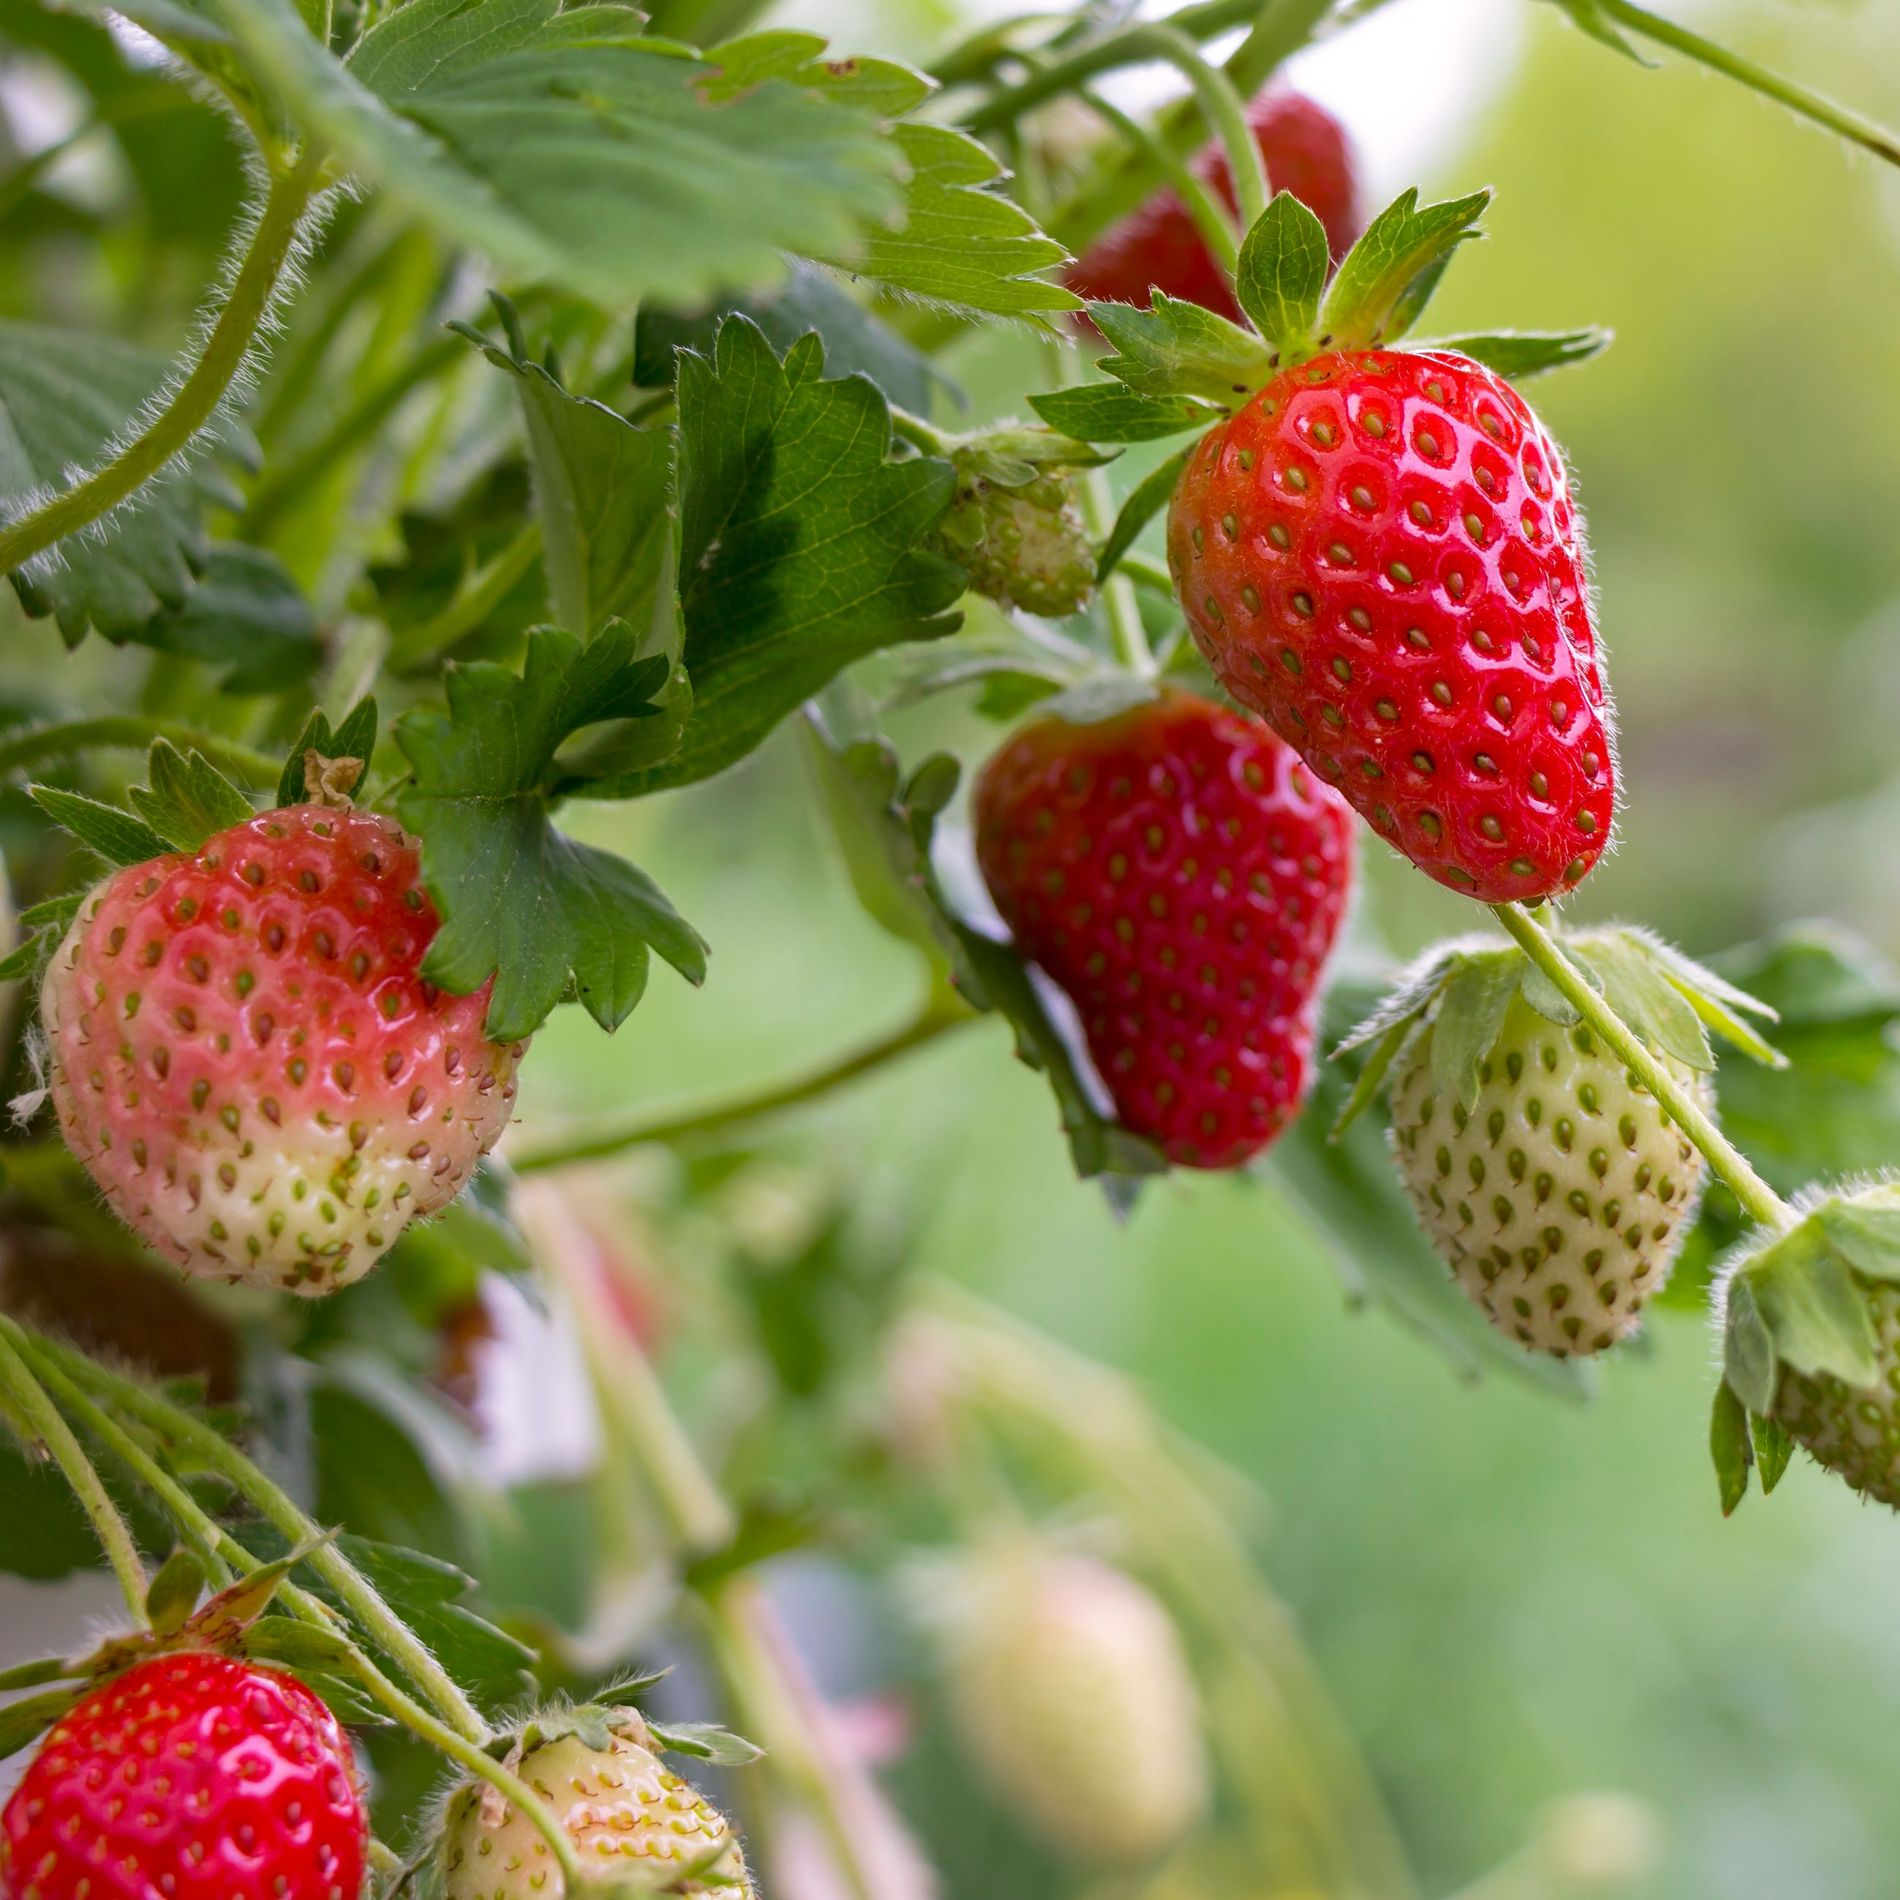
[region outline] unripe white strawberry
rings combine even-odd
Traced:
[[[422,884],[416,844],[386,818],[311,803],[273,811],[210,837],[197,851],[171,854],[118,871],[87,897],[45,977],[40,1005],[51,1050],[51,1091],[65,1137],[123,1220],[186,1273],[319,1294],[349,1283],[371,1267],[411,1219],[448,1204],[509,1121],[521,1046],[492,1043],[482,1029],[488,994],[449,996],[419,974],[440,920]]]
[[[1158,1600],[1126,1574],[1097,1561],[1026,1547],[998,1551],[972,1563],[958,1580],[956,1619],[947,1636],[946,1688],[963,1747],[998,1800],[1053,1845],[1078,1861],[1109,1866],[1146,1863],[1190,1830],[1208,1803],[1208,1766],[1191,1671],[1176,1627]]]
[[[1469,1107],[1447,1094],[1433,1077],[1431,1028],[1418,1038],[1392,1075],[1390,1146],[1423,1228],[1464,1289],[1498,1327],[1532,1349],[1561,1357],[1602,1351],[1635,1330],[1643,1303],[1663,1286],[1693,1218],[1707,1163],[1649,1093],[1583,1024],[1560,1028],[1516,996],[1479,1068],[1476,1099]],[[1712,1100],[1704,1076],[1665,1054],[1661,1065],[1703,1106]]]
[[[754,1892],[738,1838],[726,1818],[659,1758],[636,1714],[615,1712],[604,1749],[578,1733],[562,1734],[525,1750],[515,1770],[552,1810],[590,1876],[605,1882],[619,1876],[669,1895],[719,1894],[731,1900],[751,1900]],[[471,1787],[458,1796],[447,1821],[441,1849],[445,1900],[563,1900],[567,1885],[546,1841],[530,1819],[490,1789]]]

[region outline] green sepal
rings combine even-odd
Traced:
[[[1889,1189],[1885,1201],[1876,1201],[1871,1196],[1824,1200],[1809,1217],[1819,1225],[1833,1251],[1855,1272],[1868,1279],[1886,1283],[1900,1283],[1900,1202]]]
[[[1713,1403],[1709,1439],[1711,1455],[1718,1481],[1723,1517],[1731,1516],[1746,1495],[1753,1458],[1747,1409],[1727,1380],[1718,1383]]]
[[[165,840],[143,820],[115,807],[60,788],[35,784],[27,788],[30,797],[54,820],[107,862],[122,867],[166,855],[169,848]]]
[[[1488,189],[1421,208],[1415,187],[1405,192],[1373,220],[1340,266],[1322,305],[1318,322],[1324,345],[1346,350],[1394,343],[1415,324],[1457,247],[1472,236],[1492,197]]]
[[[1744,1405],[1764,1415],[1773,1405],[1779,1373],[1774,1340],[1748,1279],[1738,1277],[1726,1288],[1723,1342],[1724,1377]]]
[[[297,1673],[314,1670],[332,1673],[348,1668],[354,1652],[350,1639],[341,1631],[283,1616],[263,1616],[246,1630],[238,1642],[244,1654],[255,1660],[277,1664]]]
[[[1311,354],[1330,263],[1327,233],[1316,214],[1290,192],[1279,191],[1246,234],[1240,247],[1235,278],[1235,299],[1258,331],[1287,362]]]
[[[1168,505],[1196,445],[1190,444],[1156,466],[1128,495],[1099,554],[1096,567],[1096,580],[1105,582],[1151,519]]]
[[[334,729],[322,709],[313,710],[286,759],[277,790],[277,805],[288,806],[306,801],[312,793],[306,782],[307,754],[313,750],[327,760],[355,758],[363,765],[353,781],[339,789],[352,794],[366,775],[378,734],[378,711],[374,698],[364,697]]]
[[[196,852],[213,834],[247,822],[256,814],[248,798],[197,751],[182,753],[167,740],[159,739],[149,750],[147,766],[150,785],[129,787],[127,798],[142,819],[173,849]]]
[[[57,1656],[30,1660],[0,1670],[0,1694],[9,1694],[47,1684],[76,1678],[83,1674],[83,1668]]]
[[[1470,334],[1415,343],[1414,348],[1455,353],[1479,362],[1513,383],[1593,358],[1609,346],[1614,334],[1606,328],[1590,326],[1570,331],[1537,333],[1507,331]]]
[[[1809,1376],[1832,1376],[1851,1386],[1865,1386],[1875,1377],[1877,1341],[1865,1299],[1848,1261],[1834,1246],[1817,1209],[1745,1260],[1731,1277],[1727,1290],[1731,1349],[1737,1344],[1737,1327],[1742,1328],[1740,1367],[1731,1367],[1730,1377],[1752,1412],[1772,1411],[1777,1363]],[[1762,1365],[1764,1344],[1772,1362]],[[1765,1340],[1753,1335],[1757,1321]]]
[[[1121,383],[1093,383],[1028,397],[1030,407],[1052,428],[1087,441],[1129,443],[1163,439],[1188,430],[1203,431],[1222,417],[1223,411],[1195,397],[1183,395],[1143,395]]]
[[[1261,337],[1194,303],[1174,299],[1155,289],[1149,309],[1118,302],[1091,303],[1090,315],[1115,352],[1101,359],[1097,367],[1143,396],[1197,396],[1229,412],[1272,378],[1279,365],[1270,347]]]
[[[82,887],[29,907],[19,913],[18,923],[26,934],[16,948],[0,962],[0,982],[36,977],[60,943],[85,902],[90,889]]]
[[[1480,1067],[1494,1046],[1511,1003],[1518,993],[1523,958],[1515,949],[1467,953],[1445,982],[1431,1026],[1430,1064],[1434,1089],[1468,1112],[1480,1093]]]
[[[1772,1493],[1787,1470],[1795,1448],[1795,1441],[1790,1433],[1769,1415],[1754,1414],[1750,1418],[1751,1437],[1758,1474],[1764,1494]]]
[[[1376,1097],[1399,1056],[1420,1029],[1416,1020],[1408,1016],[1389,1025],[1378,1034],[1354,1084],[1329,1131],[1329,1139],[1336,1142]],[[1335,1057],[1356,1044],[1341,1043],[1334,1053]]]
[[[13,1702],[0,1709],[0,1760],[4,1760],[35,1742],[54,1723],[77,1703],[82,1693],[80,1689],[54,1689]]]
[[[152,1579],[147,1589],[145,1604],[147,1620],[155,1634],[165,1636],[176,1635],[189,1620],[207,1580],[203,1562],[195,1552],[182,1547],[173,1551]]]
[[[663,1726],[648,1722],[648,1731],[655,1742],[667,1752],[685,1755],[727,1768],[747,1766],[763,1757],[765,1751],[758,1745],[717,1725],[704,1723],[676,1724]]]

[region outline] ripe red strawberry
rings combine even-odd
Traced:
[[[1021,948],[1075,1002],[1093,1060],[1125,1126],[1157,1143],[1180,1165],[1232,1168],[1269,1144],[1295,1113],[1307,1085],[1319,982],[1350,891],[1353,831],[1348,810],[1260,723],[1197,697],[1172,690],[1103,722],[1083,726],[1049,714],[1028,725],[983,768],[974,803],[978,859],[993,898]]]
[[[1171,503],[1169,563],[1192,631],[1227,691],[1260,713],[1398,849],[1439,882],[1488,902],[1537,899],[1573,888],[1596,863],[1611,835],[1615,782],[1611,712],[1588,601],[1582,528],[1557,447],[1518,394],[1493,371],[1447,351],[1326,353],[1283,372],[1196,448]]]
[[[225,1656],[190,1652],[153,1656],[90,1693],[54,1725],[0,1817],[0,1890],[12,1900],[321,1900],[357,1900],[364,1876],[368,1825],[348,1743],[330,1710],[290,1676]]]
[[[1231,285],[1209,251],[1184,204],[1172,190],[1163,190],[1088,246],[1067,272],[1067,288],[1086,299],[1148,304],[1151,288],[1201,305],[1237,322],[1242,318]],[[1363,229],[1352,149],[1338,122],[1320,106],[1298,94],[1276,90],[1256,98],[1248,114],[1273,191],[1287,190],[1316,213],[1325,229],[1332,257],[1338,261]],[[1238,206],[1226,153],[1213,145],[1196,161],[1196,173],[1211,185],[1231,211]]]
[[[53,1096],[66,1137],[123,1220],[188,1273],[321,1294],[367,1272],[412,1216],[434,1212],[453,1198],[508,1122],[520,1049],[490,1043],[482,1029],[487,992],[451,997],[418,975],[439,919],[422,885],[416,845],[391,821],[366,813],[299,804],[214,835],[197,852],[173,854],[119,871],[88,897],[45,977],[41,1007],[51,1044]]]

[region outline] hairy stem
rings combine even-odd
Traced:
[[[214,1586],[234,1572],[247,1575],[262,1567],[260,1561],[205,1512],[177,1480],[82,1390],[69,1372],[92,1363],[43,1339],[36,1339],[0,1315],[0,1375],[11,1344],[33,1359],[46,1379],[165,1507],[181,1535],[206,1561]],[[453,1727],[409,1697],[354,1642],[348,1642],[346,1666],[352,1679],[383,1709],[414,1734],[491,1785],[530,1819],[561,1867],[570,1894],[581,1891],[585,1879],[565,1830],[535,1792],[485,1750],[486,1726],[473,1736],[460,1723]],[[277,1593],[285,1606],[302,1619],[340,1634],[334,1615],[318,1598],[286,1581]],[[311,1550],[305,1560],[317,1569],[328,1546]],[[124,1385],[109,1375],[102,1375],[99,1383]],[[196,1436],[190,1440],[194,1452],[203,1453]],[[156,1428],[180,1437],[167,1423]],[[376,1638],[389,1648],[381,1630]]]
[[[1680,54],[1743,85],[1892,164],[1900,165],[1900,135],[1739,55],[1687,28],[1653,13],[1633,0],[1596,0],[1601,12],[1613,23]]]
[[[715,1104],[659,1117],[643,1115],[603,1126],[597,1123],[584,1135],[555,1139],[509,1157],[516,1171],[526,1174],[609,1156],[642,1144],[674,1144],[718,1135],[821,1098],[975,1018],[967,1006],[952,993],[937,990],[910,1017],[882,1037],[802,1076]]]
[[[1494,905],[1494,915],[1527,955],[1700,1150],[1752,1220],[1771,1229],[1786,1225],[1794,1216],[1785,1203],[1580,972],[1536,917],[1519,905]]]
[[[117,1580],[128,1609],[141,1626],[145,1625],[147,1580],[142,1560],[131,1532],[79,1440],[32,1371],[21,1349],[24,1337],[15,1322],[0,1315],[0,1395],[46,1449],[60,1469],[92,1527]]]
[[[0,741],[0,776],[50,759],[67,757],[100,747],[142,751],[162,738],[183,750],[195,750],[221,770],[251,782],[275,785],[283,761],[236,741],[170,721],[131,713],[67,721],[17,732]]]
[[[137,1382],[109,1372],[82,1355],[48,1347],[75,1380],[191,1452],[226,1481],[265,1519],[295,1545],[321,1539],[322,1528],[211,1426]],[[355,1621],[403,1670],[456,1731],[478,1745],[489,1739],[486,1723],[461,1688],[351,1561],[331,1544],[320,1543],[307,1562],[330,1585]]]
[[[315,190],[323,161],[314,143],[292,167],[273,169],[267,197],[230,290],[195,365],[147,427],[92,474],[0,529],[0,575],[6,574],[111,511],[179,454],[213,417],[249,354],[293,250],[300,223]]]

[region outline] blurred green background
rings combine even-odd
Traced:
[[[1545,1802],[1584,1789],[1625,1789],[1654,1804],[1665,1845],[1652,1900],[1884,1900],[1896,1891],[1900,1830],[1900,1527],[1807,1465],[1724,1524],[1704,1445],[1714,1346],[1696,1316],[1664,1313],[1579,1406],[1500,1373],[1472,1384],[1387,1315],[1352,1311],[1323,1237],[1266,1185],[1178,1177],[1147,1193],[1125,1224],[1072,1176],[1048,1098],[994,1023],[977,1026],[825,1109],[799,1135],[798,1153],[915,1207],[918,1268],[962,1283],[1135,1376],[1167,1416],[1261,1484],[1272,1505],[1263,1551],[1387,1797],[1427,1894],[1451,1894],[1516,1849]],[[1900,950],[1900,180],[1713,77],[1620,61],[1529,0],[1406,0],[1323,56],[1326,91],[1373,157],[1407,148],[1376,115],[1407,110],[1428,127],[1427,192],[1498,186],[1488,242],[1461,255],[1431,316],[1444,329],[1612,324],[1615,349],[1533,392],[1569,453],[1587,512],[1622,733],[1622,835],[1575,909],[1645,920],[1700,955],[1823,911]],[[790,735],[710,787],[576,824],[647,865],[716,948],[702,997],[659,974],[654,997],[611,1043],[570,1010],[542,1034],[523,1091],[530,1129],[630,1105],[690,1099],[818,1060],[904,1013],[918,972],[857,908],[812,810]],[[169,103],[152,154],[182,172],[127,211],[113,176],[31,246],[36,273],[0,275],[0,310],[178,342],[210,259],[161,240],[177,193],[234,208],[229,147],[207,114]],[[1890,121],[1900,120],[1900,7],[1810,4],[1697,6],[1697,25]],[[1398,955],[1472,921],[1466,909],[1373,846],[1357,926],[1363,946]],[[912,1774],[905,1797],[960,1894],[1046,1891],[970,1836],[960,1784]],[[956,9],[866,3],[785,9],[855,47],[919,55],[943,42]],[[1031,340],[999,333],[951,356],[978,419],[1017,406],[1040,372]],[[937,705],[899,723],[907,756],[944,743],[974,758],[994,736],[966,707]],[[51,629],[9,619],[0,611],[6,674],[27,682],[55,663]],[[93,648],[74,662],[103,680],[143,661]],[[1448,56],[1397,70],[1423,34]]]

